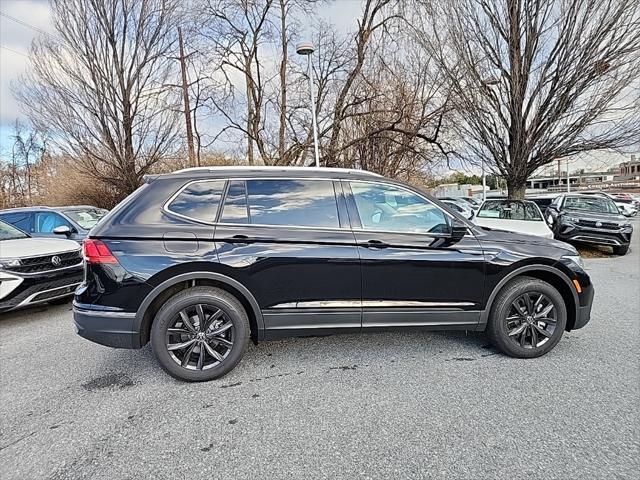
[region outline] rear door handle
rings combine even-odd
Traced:
[[[364,243],[363,247],[364,246],[368,248],[386,248],[390,245],[380,240],[372,239]]]

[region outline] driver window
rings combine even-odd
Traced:
[[[35,232],[40,233],[52,233],[55,228],[59,226],[69,226],[71,229],[71,225],[60,215],[56,213],[52,212],[37,212],[35,218]]]
[[[409,233],[448,233],[448,226],[445,215],[439,208],[425,199],[407,190],[391,185],[376,184],[363,182],[350,182],[351,188],[362,226],[365,230],[373,230]]]

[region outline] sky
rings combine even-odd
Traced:
[[[0,152],[5,152],[10,145],[10,136],[16,120],[25,121],[24,114],[11,92],[11,85],[16,83],[28,68],[28,54],[32,40],[43,33],[55,35],[47,0],[0,0],[0,43]],[[361,0],[337,0],[321,8],[320,15],[326,20],[334,23],[339,30],[347,31],[354,28],[361,9]],[[612,153],[595,153],[570,161],[570,170],[582,168],[593,170],[604,170],[628,159],[628,155],[623,155]],[[471,168],[471,173],[479,173],[479,169]],[[447,174],[450,170],[444,170],[442,174]]]

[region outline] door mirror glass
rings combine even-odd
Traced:
[[[61,225],[54,228],[53,231],[54,234],[69,236],[73,233],[72,232],[68,225]]]

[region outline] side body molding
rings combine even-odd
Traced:
[[[487,300],[485,309],[481,312],[480,319],[477,330],[484,330],[486,326],[491,309],[496,296],[505,284],[515,277],[529,271],[545,271],[551,273],[561,279],[567,286],[572,293],[575,307],[577,312],[580,306],[578,297],[575,291],[575,288],[567,275],[560,270],[551,266],[538,264],[534,264],[521,267],[511,272],[502,279],[500,281],[494,288]]]
[[[213,280],[228,285],[242,294],[250,305],[256,321],[257,332],[257,340],[264,340],[264,322],[261,310],[255,298],[246,287],[236,280],[225,275],[219,273],[204,271],[196,271],[177,275],[157,285],[145,298],[138,309],[135,317],[134,324],[135,330],[141,332],[142,325],[145,313],[155,298],[168,288],[178,283],[190,280],[203,279]]]

